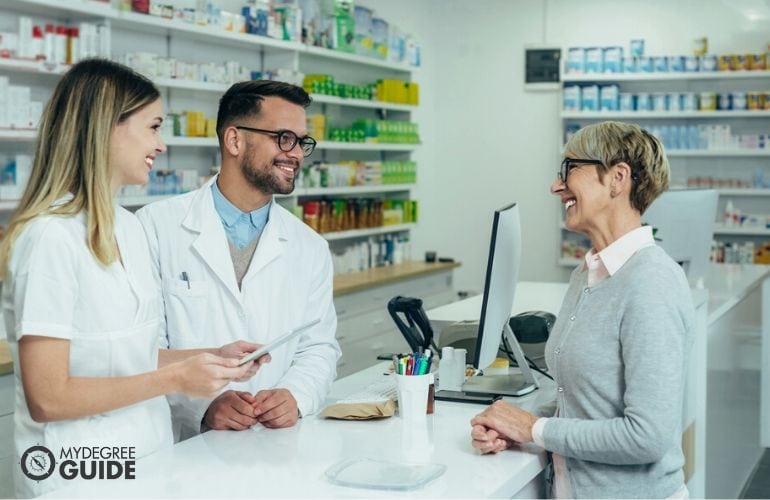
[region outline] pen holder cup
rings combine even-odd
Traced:
[[[401,418],[407,420],[420,420],[425,419],[428,412],[429,400],[429,391],[430,385],[433,381],[433,374],[426,374],[424,375],[395,375],[397,380],[398,400],[398,410]]]

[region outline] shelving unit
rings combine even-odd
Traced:
[[[633,73],[608,73],[600,74],[596,73],[576,74],[566,74],[562,76],[562,83],[607,82],[619,83],[626,82],[659,82],[725,80],[738,80],[770,78],[770,70],[752,70],[750,71],[727,71],[691,72],[645,73],[641,72]]]
[[[36,137],[37,131],[33,129],[0,129],[0,141],[33,141]]]
[[[183,61],[202,63],[222,60],[222,51],[226,51],[229,59],[255,70],[286,68],[307,72],[340,73],[339,80],[351,83],[368,83],[379,78],[398,78],[410,81],[415,68],[405,64],[395,63],[257,35],[227,32],[212,27],[195,25],[176,19],[167,19],[131,12],[119,11],[107,2],[92,0],[6,0],[0,8],[0,12],[72,24],[82,21],[102,23],[111,28],[111,56],[116,58],[127,52],[142,51],[154,52]],[[155,83],[162,91],[166,111],[200,109],[209,117],[215,115],[218,97],[229,88],[230,84],[154,77]],[[215,160],[218,141],[216,137],[165,137],[169,151],[157,159],[156,168],[174,168],[182,165],[206,173]],[[319,141],[316,154],[308,160],[407,159],[419,144],[383,144]],[[417,106],[313,94],[314,106],[339,111],[347,117],[381,118],[392,112],[407,118]],[[410,196],[413,185],[383,185],[328,188],[297,189],[292,195],[277,197],[282,204],[292,206],[307,198],[333,196]],[[7,74],[13,80],[27,74],[50,77],[50,81],[41,79],[35,84],[52,88],[57,78],[69,69],[69,65],[52,65],[39,61],[0,59],[0,74]],[[327,240],[334,241],[411,231],[414,223],[326,234]],[[36,130],[0,129],[0,142],[32,142],[36,136]],[[119,203],[132,208],[163,198],[163,196],[124,197]],[[14,209],[17,201],[0,201],[0,211]]]
[[[683,119],[687,120],[700,119],[714,119],[718,118],[722,119],[735,118],[758,119],[766,119],[770,118],[770,111],[764,110],[726,110],[724,111],[634,111],[630,112],[614,111],[604,111],[588,112],[578,111],[562,112],[562,119],[581,120],[593,120],[597,121],[612,120],[637,120],[660,119]]]
[[[738,91],[765,91],[770,77],[770,71],[755,70],[677,73],[564,74],[562,78],[563,84],[617,84],[622,92],[696,92],[728,93]],[[585,125],[605,120],[616,120],[637,123],[644,127],[660,125],[730,124],[732,134],[763,133],[770,131],[770,110],[752,110],[608,112],[561,111],[561,117],[564,130],[570,125]],[[770,148],[761,149],[725,148],[721,149],[666,149],[672,167],[672,185],[686,187],[688,178],[706,176],[716,180],[733,179],[751,183],[758,168],[765,172],[765,180],[770,176]],[[760,242],[770,240],[770,230],[753,227],[725,227],[720,224],[728,198],[743,214],[770,215],[770,207],[767,202],[770,188],[749,189],[735,188],[719,188],[720,200],[717,211],[714,236],[717,241]],[[560,228],[562,244],[569,240],[575,240],[576,235],[565,229],[562,221]],[[561,258],[558,265],[571,266],[576,265],[575,259]]]

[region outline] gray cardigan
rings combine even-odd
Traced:
[[[688,356],[693,340],[694,311],[688,284],[682,269],[659,247],[651,246],[639,250],[612,276],[591,287],[587,287],[587,271],[581,266],[573,272],[568,291],[546,347],[546,362],[556,382],[556,417],[549,420],[542,430],[546,449],[566,457],[572,491],[575,497],[664,498],[674,494],[683,483],[681,435],[684,381]]]

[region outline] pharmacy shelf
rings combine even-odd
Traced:
[[[179,89],[219,93],[223,93],[231,86],[228,84],[207,82],[190,80],[185,80],[169,78],[152,78],[152,80],[157,86],[172,89]]]
[[[164,143],[168,146],[202,147],[219,147],[218,139],[215,137],[175,137],[163,138]]]
[[[50,75],[59,76],[66,72],[70,66],[65,64],[49,63],[42,61],[5,58],[0,58],[0,70],[18,72],[33,73],[43,75]]]
[[[127,207],[136,207],[143,206],[150,203],[157,201],[163,200],[178,195],[173,193],[172,195],[156,195],[134,196],[121,196],[117,198],[117,202],[122,206]]]
[[[672,157],[770,157],[770,149],[746,149],[711,149],[703,150],[693,149],[689,150],[685,149],[670,149],[666,150],[667,156]]]
[[[770,229],[759,227],[727,227],[718,223],[714,229],[714,234],[724,235],[745,236],[770,236]]]
[[[6,212],[15,210],[18,205],[19,200],[0,200],[0,212]]]
[[[758,197],[762,196],[765,197],[770,196],[770,189],[733,188],[720,188],[718,190],[720,195],[725,196],[737,196]]]
[[[37,130],[33,129],[0,129],[0,141],[30,141],[35,140],[37,134]]]
[[[109,1],[85,0],[68,0],[65,2],[61,0],[2,0],[2,7],[5,9],[12,9],[22,13],[34,15],[45,15],[46,18],[57,17],[68,17],[73,14],[77,14],[82,19],[98,19],[102,18],[111,19],[116,16],[117,10],[112,8]]]
[[[134,12],[122,11],[114,11],[112,15],[111,26],[120,28],[139,31],[147,33],[172,35],[179,34],[198,40],[203,40],[208,43],[219,43],[229,45],[254,45],[270,50],[290,52],[303,51],[304,45],[300,43],[273,39],[268,37],[250,34],[230,32],[210,26],[201,26],[176,19],[168,19]]]
[[[321,150],[361,151],[403,151],[405,152],[414,151],[420,144],[403,144],[381,143],[363,143],[345,142],[324,141],[319,142],[316,149]]]
[[[635,111],[631,112],[609,111],[588,112],[582,111],[563,111],[561,114],[562,119],[602,120],[615,119],[629,119],[636,120],[669,118],[674,119],[734,118],[761,118],[765,119],[770,118],[770,110],[736,110],[734,111],[648,111]]]
[[[344,106],[399,111],[410,112],[416,110],[417,106],[393,103],[371,100],[344,98],[322,94],[311,94],[314,103],[328,104]]]
[[[318,143],[316,150],[364,151],[402,151],[406,152],[413,151],[420,145],[414,144],[398,144],[356,143],[325,141]],[[169,137],[171,138],[164,138],[165,145],[170,146],[203,147],[218,147],[219,143],[217,137]]]
[[[413,223],[409,223],[407,224],[389,225],[380,227],[336,232],[323,233],[321,234],[326,240],[331,241],[357,238],[383,234],[386,234],[407,231],[415,227],[417,225]]]
[[[562,75],[562,82],[567,83],[612,82],[668,81],[725,80],[758,79],[766,79],[770,78],[770,70],[749,70],[745,71],[727,71],[667,73],[644,73],[640,72],[632,73],[576,74],[568,74]]]
[[[175,19],[169,19],[138,13],[118,10],[111,7],[109,1],[85,0],[69,0],[65,2],[58,0],[3,0],[2,7],[29,14],[38,15],[43,11],[49,17],[65,17],[75,14],[83,18],[94,19],[106,19],[110,21],[111,26],[148,33],[179,34],[195,39],[229,45],[255,45],[269,50],[293,52],[314,57],[320,57],[391,70],[404,73],[410,73],[418,68],[402,63],[398,63],[317,47],[308,46],[301,43],[274,39],[264,36],[230,32],[208,26],[201,26]]]
[[[558,259],[558,265],[564,267],[575,267],[582,262],[583,262],[581,259],[565,257],[561,257],[563,258]]]
[[[332,50],[320,47],[308,46],[305,45],[301,53],[312,56],[316,56],[354,63],[358,65],[365,65],[406,73],[410,73],[418,68],[404,63],[397,63],[369,57]]]
[[[403,192],[411,189],[416,185],[412,184],[393,184],[391,185],[378,185],[356,186],[329,187],[311,188],[297,188],[292,194],[292,196],[306,197],[313,196],[350,195],[360,195],[374,193]]]

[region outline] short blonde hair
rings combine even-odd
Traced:
[[[569,158],[598,160],[604,163],[598,167],[600,180],[613,165],[623,162],[631,166],[633,179],[630,195],[631,205],[642,214],[661,193],[668,189],[670,176],[670,168],[663,146],[658,139],[638,125],[612,121],[608,121],[583,127],[570,138],[564,149],[564,155]]]

